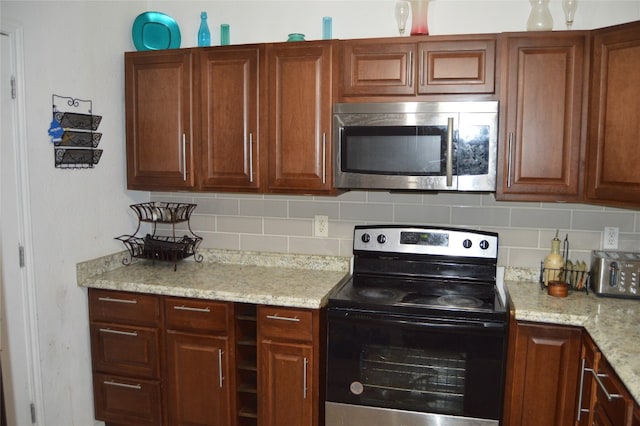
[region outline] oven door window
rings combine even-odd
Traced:
[[[503,369],[505,353],[505,332],[485,329],[477,326],[464,327],[445,325],[437,326],[420,323],[384,321],[359,321],[349,314],[348,318],[336,318],[330,315],[329,324],[327,383],[327,400],[341,403],[487,419],[499,419],[502,408],[503,388]]]
[[[341,167],[343,171],[355,173],[416,176],[441,176],[445,174],[446,160],[446,148],[447,126],[349,126],[342,129],[341,146]]]

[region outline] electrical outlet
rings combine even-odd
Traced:
[[[316,215],[314,219],[314,235],[317,237],[328,237],[328,216],[322,215]]]
[[[618,244],[619,228],[615,227],[604,227],[603,244],[603,249],[618,249]]]

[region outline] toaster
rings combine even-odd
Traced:
[[[599,251],[593,250],[591,257],[591,275],[592,273],[591,285],[593,292],[601,296],[606,296],[626,298],[636,298],[640,299],[640,292],[638,288],[640,272],[640,253],[621,251]]]

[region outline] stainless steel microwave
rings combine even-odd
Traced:
[[[496,181],[498,102],[494,101],[475,101],[471,102],[418,102],[338,103],[334,105],[333,123],[334,127],[334,184],[337,188],[360,189],[456,191],[495,191]]]

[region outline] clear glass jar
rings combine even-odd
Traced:
[[[527,23],[527,31],[550,31],[553,27],[553,19],[549,9],[549,0],[530,0],[531,10]]]

